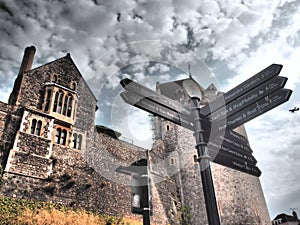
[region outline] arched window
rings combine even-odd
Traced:
[[[68,103],[67,116],[70,117],[71,117],[72,111],[72,105],[73,99],[71,95],[68,97]]]
[[[82,136],[83,135],[74,133],[73,135],[72,148],[81,150],[82,140]]]
[[[42,121],[39,120],[37,124],[36,131],[35,129],[35,134],[39,136],[41,133]]]
[[[170,159],[170,166],[174,166],[176,164],[176,160],[172,157]]]
[[[59,127],[56,131],[55,143],[60,144],[61,133],[61,129]]]
[[[63,110],[62,114],[65,115],[66,115],[68,103],[68,98],[69,97],[65,96],[64,101]]]
[[[166,128],[168,132],[170,129],[170,125],[167,125]]]
[[[30,134],[37,135],[39,136],[41,133],[42,123],[43,122],[39,120],[38,122],[36,119],[33,119],[31,123]]]
[[[35,119],[33,119],[31,125],[30,134],[34,134],[35,132],[37,120]]]
[[[82,139],[82,135],[80,134],[78,135],[77,144],[77,149],[81,150]]]
[[[57,75],[53,75],[52,80],[50,80],[54,83],[58,82],[57,81]]]
[[[65,145],[66,143],[67,131],[66,130],[62,130],[60,142],[61,145]]]
[[[63,104],[63,100],[64,96],[63,92],[60,92],[59,94],[59,98],[57,110],[56,112],[59,113],[61,113]]]
[[[63,129],[63,131],[61,128],[57,128],[56,132],[55,143],[63,145],[67,144],[66,143],[67,135],[67,131]]]
[[[70,86],[70,89],[75,91],[76,89],[76,83],[74,82],[72,82]]]
[[[53,91],[49,90],[47,91],[46,102],[45,107],[45,111],[48,111],[50,106],[51,96],[51,92]]]
[[[57,110],[58,102],[59,94],[57,91],[55,94],[54,104],[53,108],[53,112],[56,112]]]
[[[76,148],[77,142],[77,134],[76,133],[74,134],[73,135],[72,148]]]

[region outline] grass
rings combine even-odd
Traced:
[[[68,225],[141,225],[142,223],[133,219],[113,217],[114,216],[101,215],[83,210],[77,209],[68,208],[61,205],[54,204],[21,199],[10,198],[4,197],[0,197],[0,225]]]

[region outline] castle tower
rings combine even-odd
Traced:
[[[162,143],[164,150],[159,150],[164,153],[163,157],[160,152],[160,157],[165,159],[166,163],[166,167],[170,176],[176,184],[178,196],[181,206],[181,211],[189,222],[194,225],[203,224],[208,224],[200,174],[198,163],[196,160],[197,156],[195,146],[195,139],[192,132],[180,126],[171,123],[163,119],[156,117],[155,122],[156,127],[155,131],[156,137],[156,143]],[[212,162],[211,165],[219,212],[222,225],[238,225],[242,224],[261,225],[267,225],[271,223],[268,211],[259,179],[260,178],[231,169]],[[192,78],[190,78],[162,84],[157,84],[157,89],[162,94],[172,99],[176,100],[189,107],[187,94],[184,83]],[[219,94],[215,86],[212,83],[208,88],[198,87],[201,89],[203,98],[201,102],[203,105],[212,100]],[[245,128],[242,126],[234,130],[247,138]],[[154,147],[153,157],[158,155]]]

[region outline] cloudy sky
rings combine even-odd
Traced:
[[[149,121],[135,121],[121,123],[113,113],[119,109],[120,99],[114,95],[120,92],[119,79],[126,77],[130,77],[153,89],[156,81],[169,81],[186,77],[187,63],[192,64],[192,72],[197,80],[205,87],[212,81],[221,91],[226,91],[273,63],[283,64],[281,75],[289,78],[286,87],[294,91],[289,102],[251,121],[246,124],[249,139],[259,166],[262,172],[261,180],[271,217],[283,212],[290,213],[290,208],[297,208],[300,215],[300,145],[300,112],[291,113],[287,110],[300,105],[299,95],[300,79],[299,61],[300,57],[300,0],[243,0],[239,1],[219,0],[166,0],[162,1],[130,0],[119,1],[91,0],[68,1],[64,0],[29,0],[25,1],[9,0],[0,0],[0,100],[7,102],[13,83],[18,71],[25,47],[32,45],[36,46],[37,50],[33,67],[38,66],[64,56],[68,51],[98,99],[100,108],[97,115],[97,123],[120,129],[125,127],[134,133],[139,125],[150,127]],[[142,142],[149,138],[150,129],[133,134],[128,138],[135,138]],[[131,107],[130,112],[136,118],[143,117]]]

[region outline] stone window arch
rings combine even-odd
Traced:
[[[58,100],[57,111],[56,112],[60,114],[62,111],[64,97],[64,93],[61,91],[59,91],[59,96]]]
[[[40,136],[41,132],[42,125],[42,121],[40,119],[37,123],[36,129],[35,132],[36,135]]]
[[[170,124],[166,125],[166,130],[169,131],[170,129],[170,125],[168,125]]]
[[[31,123],[31,125],[30,134],[34,134],[35,132],[37,121],[36,119],[33,119]]]
[[[65,96],[64,98],[63,109],[62,114],[65,115],[67,114],[68,100],[68,96]]]
[[[52,92],[51,90],[48,90],[46,94],[46,102],[44,111],[48,111],[50,107],[51,100],[51,96]]]
[[[56,112],[57,110],[58,103],[59,93],[57,92],[56,91],[55,96],[53,107],[53,112]]]
[[[80,134],[78,135],[77,144],[77,149],[81,150],[82,139],[82,135]]]
[[[36,135],[40,136],[41,132],[42,125],[42,121],[41,120],[33,119],[31,123],[30,134]]]
[[[60,143],[61,145],[65,145],[66,144],[67,132],[66,130],[62,130],[61,134]]]
[[[70,95],[68,96],[67,111],[67,116],[70,117],[71,117],[72,113],[72,109],[73,99],[72,95]]]
[[[72,148],[76,148],[77,142],[77,135],[75,132],[73,135],[72,146]]]
[[[56,131],[55,139],[55,143],[59,144],[64,145],[66,144],[67,136],[67,131],[65,129],[57,128]]]
[[[72,83],[71,81],[70,88],[70,89],[76,91],[77,87],[77,85],[75,81],[73,81]]]
[[[58,79],[58,77],[55,73],[52,77],[51,82],[56,83]]]
[[[57,128],[56,130],[55,143],[60,144],[61,132],[61,128]]]
[[[176,159],[172,157],[170,159],[170,166],[172,166],[176,165]]]
[[[81,150],[82,142],[82,135],[80,134],[74,133],[73,135],[72,148],[76,149]]]

